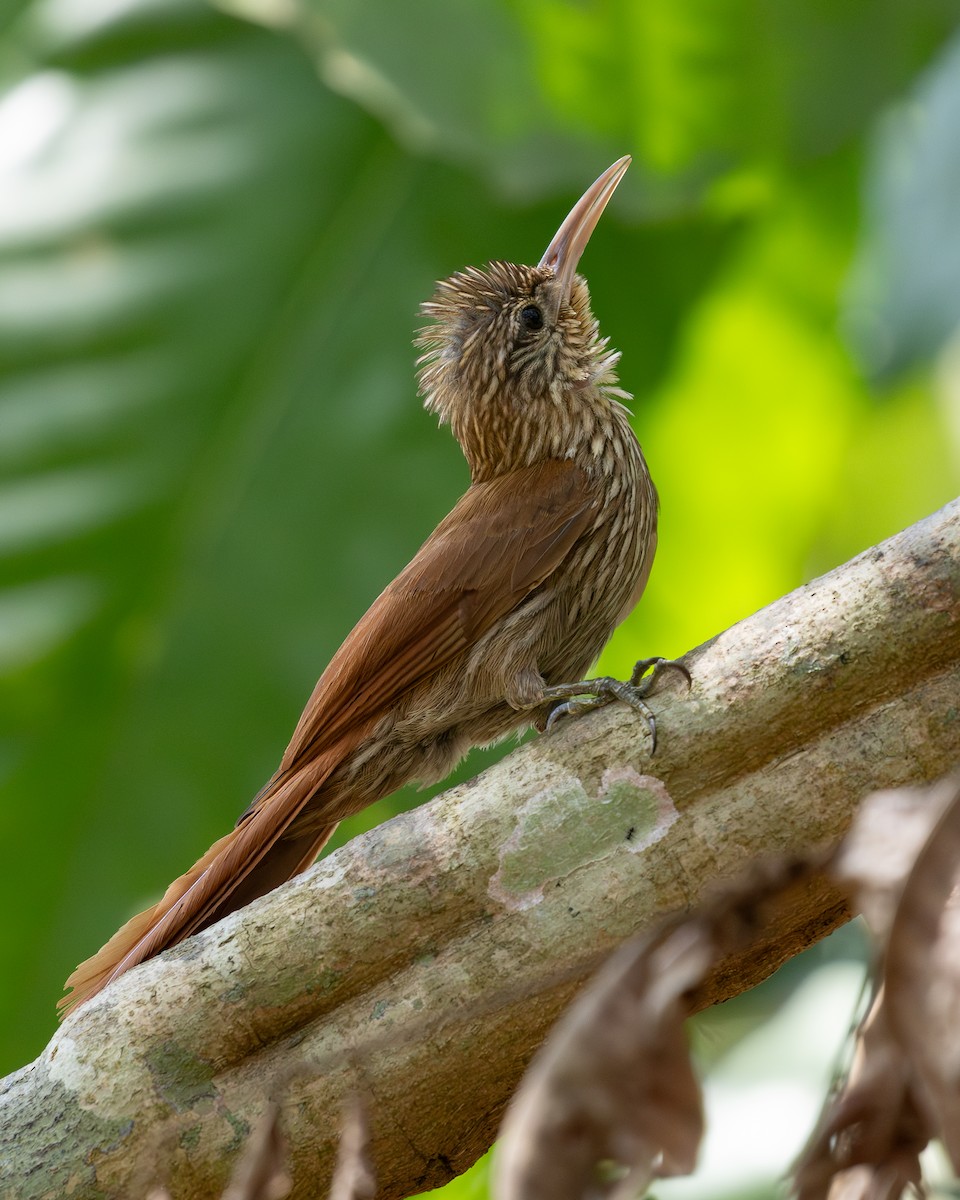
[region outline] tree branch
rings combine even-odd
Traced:
[[[566,725],[509,756],[483,776],[356,839],[296,881],[128,975],[67,1020],[38,1061],[9,1077],[0,1091],[0,1192],[20,1197],[133,1197],[164,1181],[177,1200],[218,1195],[239,1147],[271,1097],[280,1101],[297,1198],[326,1195],[345,1095],[361,1088],[371,1097],[372,1151],[382,1197],[401,1196],[441,1184],[489,1146],[504,1104],[532,1053],[584,977],[620,942],[667,911],[696,902],[715,879],[731,876],[756,857],[835,841],[846,828],[857,800],[871,789],[932,780],[960,760],[960,501],[956,503],[733,627],[687,656],[694,688],[666,680],[654,699],[661,741],[652,761],[644,721],[618,705]],[[844,918],[844,903],[825,883],[808,890],[763,947],[717,972],[703,1003],[741,992]]]

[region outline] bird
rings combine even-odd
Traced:
[[[470,487],[397,577],[385,588],[336,652],[313,690],[275,773],[240,818],[152,907],[132,919],[66,981],[61,1016],[83,1004],[118,976],[268,892],[310,866],[341,820],[414,779],[427,784],[445,777],[472,746],[490,744],[525,728],[547,729],[557,720],[618,698],[645,712],[655,740],[656,726],[643,699],[662,665],[684,667],[661,659],[641,659],[629,681],[583,678],[616,627],[631,612],[646,587],[657,543],[658,496],[615,373],[620,357],[598,330],[586,281],[577,270],[584,249],[631,160],[625,155],[603,172],[571,209],[536,267],[499,261],[453,273],[420,308],[427,323],[417,336],[419,392],[426,408],[451,429],[469,465]]]

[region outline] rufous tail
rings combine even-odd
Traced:
[[[327,755],[286,776],[279,774],[267,787],[236,828],[216,842],[191,869],[172,883],[157,904],[130,919],[96,954],[78,966],[65,983],[69,993],[57,1004],[61,1018],[92,997],[124,972],[176,944],[269,891],[307,868],[332,835],[338,823],[312,828],[309,833],[284,837],[292,822],[340,760],[338,755]]]

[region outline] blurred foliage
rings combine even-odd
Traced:
[[[23,0],[0,16],[0,776],[2,783],[0,1070],[13,1069],[43,1048],[64,976],[228,827],[273,769],[315,678],[352,624],[452,504],[468,480],[459,452],[414,400],[412,330],[435,277],[496,257],[535,262],[573,199],[613,158],[630,151],[636,160],[583,260],[602,326],[623,353],[622,375],[662,499],[661,550],[646,598],[606,651],[604,669],[622,673],[642,653],[678,654],[800,583],[938,507],[956,493],[960,467],[957,356],[950,341],[960,315],[956,39],[960,0],[464,0],[456,6],[434,0],[236,0],[230,13],[194,0]],[[408,790],[343,827],[341,839],[423,797]]]
[[[871,374],[881,378],[924,362],[952,337],[960,320],[960,240],[958,236],[957,196],[960,192],[960,145],[955,134],[960,117],[960,41],[955,37],[906,101],[885,115],[877,136],[878,148],[867,175],[868,235],[852,275],[846,315],[853,340]]]

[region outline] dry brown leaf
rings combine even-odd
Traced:
[[[653,1178],[690,1172],[694,1167],[703,1127],[701,1096],[688,1053],[683,1024],[691,1009],[691,994],[716,960],[762,934],[782,893],[821,870],[821,855],[757,865],[746,879],[712,897],[699,914],[674,919],[654,933],[627,944],[602,968],[556,1027],[528,1071],[505,1116],[494,1166],[494,1194],[498,1200],[625,1200],[640,1193]]]
[[[929,1107],[930,1121],[946,1147],[955,1171],[960,1173],[960,1024],[960,915],[957,892],[960,881],[960,778],[953,776],[930,789],[942,813],[905,880],[884,955],[883,973],[890,1031],[907,1056],[918,1081],[918,1094]]]
[[[368,1200],[374,1196],[376,1190],[375,1177],[369,1156],[369,1131],[365,1103],[356,1096],[346,1111],[330,1193],[330,1200]]]
[[[292,1187],[292,1181],[286,1171],[286,1148],[279,1124],[279,1107],[271,1102],[267,1107],[251,1134],[223,1195],[223,1200],[279,1200],[288,1195]]]
[[[912,1183],[906,1185],[899,1164],[892,1163],[885,1166],[877,1167],[864,1165],[854,1166],[832,1180],[827,1200],[896,1200],[903,1196],[905,1187],[914,1195],[923,1196],[923,1188]]]
[[[692,1169],[702,1132],[701,1094],[692,1070],[682,1027],[688,1009],[681,998],[701,978],[710,961],[710,948],[701,930],[682,925],[663,936],[632,941],[614,955],[558,1024],[531,1067],[507,1109],[494,1166],[494,1194],[501,1200],[577,1200],[615,1195],[618,1180],[602,1170],[605,1163],[626,1166],[639,1189],[653,1176],[659,1155],[663,1155],[663,1173],[681,1173]]]
[[[858,904],[875,938],[884,942],[891,928],[904,884],[932,831],[956,793],[957,779],[948,778],[932,786],[879,791],[868,796],[861,805],[834,861],[832,872],[836,879],[855,891]]]
[[[913,1083],[913,1073],[905,1054],[890,1034],[883,993],[878,994],[858,1032],[853,1064],[841,1091],[828,1103],[813,1136],[794,1168],[792,1193],[800,1200],[894,1200],[909,1186],[920,1187],[920,1153],[930,1138],[930,1129],[921,1113]]]
[[[952,776],[930,787],[878,792],[865,799],[832,867],[839,880],[851,887],[879,946],[882,986],[858,1034],[853,1064],[847,1080],[826,1108],[815,1133],[794,1170],[794,1193],[802,1200],[896,1200],[907,1188],[921,1189],[920,1153],[933,1135],[944,1137],[956,1170],[960,1156],[960,1041],[956,1029],[956,1014],[960,1009],[960,911],[951,899],[960,875],[960,778]]]

